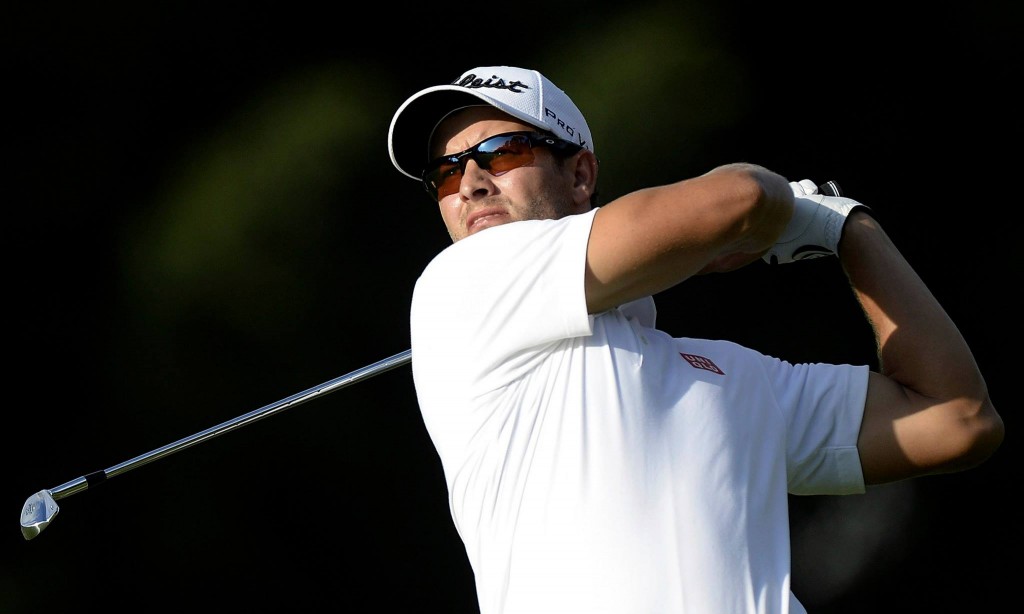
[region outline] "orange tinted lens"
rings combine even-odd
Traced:
[[[520,134],[500,135],[487,140],[478,145],[476,154],[472,157],[482,168],[494,174],[503,173],[527,164],[533,161],[533,154],[529,138]]]
[[[451,164],[445,163],[437,170],[435,183],[437,187],[437,199],[439,200],[448,195],[458,192],[462,177],[461,167],[458,163]]]

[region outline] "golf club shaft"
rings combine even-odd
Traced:
[[[67,497],[123,473],[264,418],[289,408],[403,365],[411,361],[411,350],[406,350],[397,354],[298,393],[187,437],[103,470],[82,476],[49,490],[50,496],[55,500]]]

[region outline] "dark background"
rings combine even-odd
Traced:
[[[0,534],[0,612],[312,611],[474,613],[473,578],[448,513],[443,475],[419,416],[407,365],[139,468],[60,501],[61,513],[44,533],[27,542],[13,522],[29,495],[138,456],[408,349],[408,304],[418,272],[449,239],[420,186],[392,168],[385,144],[390,117],[407,96],[480,65],[509,64],[537,68],[570,94],[587,116],[601,163],[600,190],[606,201],[635,188],[675,181],[739,159],[760,163],[792,179],[837,180],[849,195],[869,205],[953,317],[973,348],[1010,433],[995,457],[974,471],[873,488],[863,497],[793,498],[794,590],[816,614],[874,611],[987,612],[1018,599],[1017,574],[1011,574],[1021,527],[1007,487],[1015,482],[1017,417],[1010,386],[1018,374],[1020,258],[1010,256],[1019,232],[1020,120],[1020,9],[1011,3],[931,3],[926,12],[860,2],[801,6],[731,1],[671,4],[658,2],[403,6],[380,4],[348,9],[302,2],[137,4],[102,8],[44,3],[9,8],[2,39],[5,59],[6,308],[9,336],[3,447],[8,477],[3,499],[10,523]],[[874,362],[872,342],[833,258],[773,269],[758,263],[735,273],[692,280],[658,297],[660,326],[675,335],[728,338],[791,361]]]

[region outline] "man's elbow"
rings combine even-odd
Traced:
[[[943,470],[947,472],[963,471],[978,466],[991,457],[1002,444],[1005,434],[1005,428],[1002,418],[995,409],[990,399],[986,396],[979,401],[964,402],[958,421],[956,444],[950,461]]]

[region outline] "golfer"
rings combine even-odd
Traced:
[[[389,131],[390,158],[402,174],[423,184],[453,241],[428,264],[415,285],[410,314],[413,376],[422,417],[444,467],[452,518],[472,564],[481,614],[781,614],[806,612],[791,588],[788,495],[853,495],[870,485],[972,468],[991,456],[1003,440],[1003,425],[970,349],[950,318],[884,231],[879,220],[891,202],[867,207],[855,200],[819,194],[814,181],[787,178],[753,163],[737,162],[674,183],[641,189],[599,205],[596,193],[600,168],[594,136],[576,103],[537,70],[486,65],[412,95],[395,113]],[[878,370],[856,364],[793,364],[726,340],[692,338],[657,329],[653,296],[696,275],[729,272],[745,266],[795,266],[808,257],[837,257],[878,344]]]

